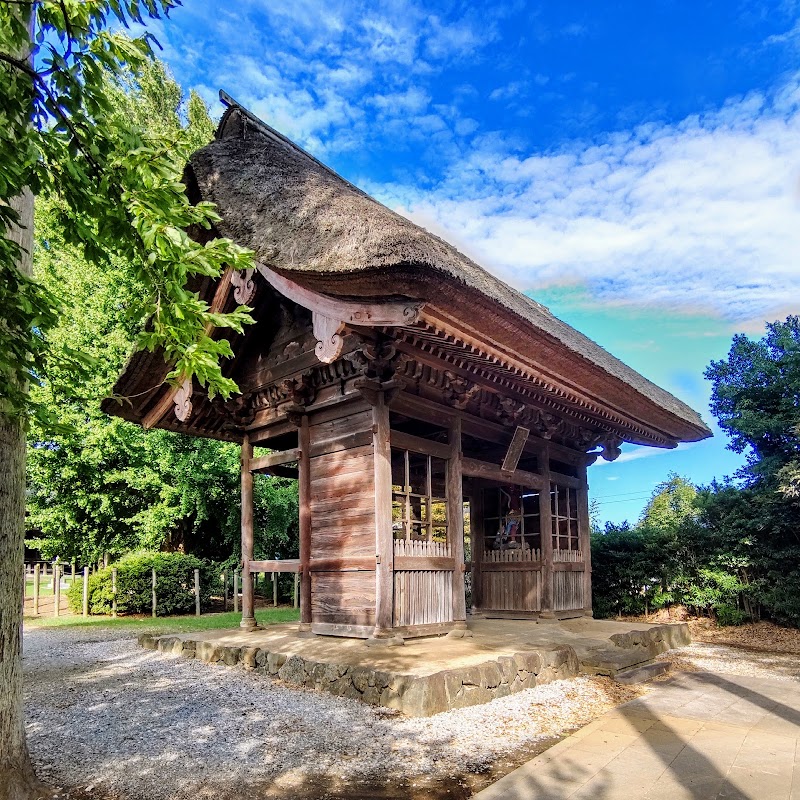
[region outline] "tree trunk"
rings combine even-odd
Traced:
[[[25,740],[22,700],[22,615],[25,506],[25,437],[22,419],[0,418],[0,800],[26,800],[42,796],[42,785],[36,780]],[[9,237],[18,242],[22,250],[21,262],[18,266],[24,274],[30,275],[32,270],[33,216],[33,196],[27,191],[10,203],[20,215],[20,227],[8,231]]]
[[[24,422],[21,416],[7,417],[0,415],[0,800],[32,800],[44,797],[46,787],[37,780],[26,743],[23,712],[22,645],[22,627],[24,578],[21,567],[24,560],[26,449]],[[32,272],[34,198],[30,190],[26,189],[9,203],[19,216],[19,226],[11,226],[4,234],[20,246],[20,258],[17,267],[22,274],[30,276]],[[33,8],[21,4],[13,10],[27,23],[33,40]],[[21,57],[30,57],[30,47],[27,52],[19,53]]]

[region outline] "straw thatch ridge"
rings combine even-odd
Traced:
[[[440,276],[457,292],[460,286],[478,293],[517,318],[520,335],[532,327],[536,336],[544,335],[588,362],[587,367],[614,377],[647,400],[668,411],[695,430],[695,439],[711,435],[698,414],[684,403],[635,372],[591,340],[552,315],[548,309],[499,280],[449,244],[374,200],[244,109],[231,102],[219,126],[217,140],[192,155],[188,174],[193,193],[216,204],[221,217],[220,232],[255,251],[259,260],[301,282],[326,277],[335,284],[347,275],[355,279],[341,281],[342,294],[359,295],[359,278],[370,293],[379,285],[386,296],[408,289],[408,281],[393,281],[394,276],[408,275],[411,268]]]

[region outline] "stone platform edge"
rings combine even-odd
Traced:
[[[211,664],[238,665],[276,678],[287,685],[325,691],[334,695],[359,700],[370,705],[391,708],[413,717],[422,717],[483,703],[557,680],[577,677],[582,666],[574,649],[567,645],[526,650],[510,655],[502,655],[477,665],[444,670],[425,676],[396,674],[363,666],[317,662],[295,654],[271,652],[263,648],[224,646],[211,642],[167,635],[158,637],[150,634],[138,636],[138,644],[144,648],[195,659]],[[689,641],[688,627],[684,625],[669,625],[612,636],[613,646],[639,649],[644,660]]]

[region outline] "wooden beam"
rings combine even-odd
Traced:
[[[276,559],[274,560],[262,560],[249,562],[249,568],[251,573],[298,573],[301,569],[301,563],[300,559]]]
[[[246,434],[243,440],[241,451],[241,550],[243,570],[242,575],[242,618],[239,626],[248,630],[257,627],[254,615],[254,601],[253,584],[250,569],[250,563],[253,559],[254,537],[253,477],[250,467],[253,450],[252,446]]]
[[[419,570],[428,571],[454,571],[454,581],[457,573],[460,574],[463,583],[463,571],[455,569],[457,563],[454,558],[431,556],[394,556],[394,571],[415,571]]]
[[[374,572],[376,569],[376,560],[372,557],[345,557],[341,558],[312,558],[310,561],[310,572],[341,572],[364,571]]]
[[[541,475],[521,470],[515,470],[511,472],[506,472],[498,465],[476,459],[463,457],[462,462],[462,472],[464,476],[475,477],[520,485],[529,488],[541,489],[546,483],[545,478]]]
[[[375,502],[374,506],[376,541],[376,581],[375,636],[387,636],[393,624],[394,583],[393,570],[394,546],[392,524],[392,508],[391,457],[389,411],[384,401],[383,393],[379,391],[376,404],[372,407],[373,429],[374,484]]]
[[[390,433],[390,441],[392,446],[402,449],[427,455],[431,455],[443,459],[450,459],[451,449],[449,445],[415,436],[410,434],[392,430]]]
[[[455,567],[452,578],[452,619],[460,627],[466,627],[465,587],[464,578],[464,533],[463,504],[461,422],[460,418],[454,418],[449,428],[448,435],[449,458],[447,464],[446,488],[448,523],[448,531]]]
[[[298,488],[299,498],[299,526],[300,598],[301,626],[310,626],[312,620],[311,603],[311,593],[312,589],[310,567],[312,538],[311,495],[310,443],[310,433],[308,416],[304,414],[298,434],[299,445],[299,458],[298,462],[299,478]]]
[[[299,461],[301,456],[301,448],[295,448],[290,450],[271,453],[267,455],[252,459],[250,462],[250,471],[255,473],[267,471],[273,467]]]
[[[530,429],[518,426],[509,445],[508,450],[501,466],[502,472],[511,472],[515,471],[518,465],[526,443],[530,433]]]
[[[305,308],[329,318],[351,325],[374,327],[385,326],[401,326],[412,325],[418,318],[424,303],[418,301],[374,303],[346,301],[308,289],[262,264],[257,262],[256,267],[267,282],[281,294]]]

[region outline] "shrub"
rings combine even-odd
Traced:
[[[715,609],[716,621],[719,626],[729,626],[742,625],[750,619],[747,613],[736,607],[726,604],[720,604]]]
[[[200,569],[200,592],[201,608],[208,608],[212,594],[222,592],[218,566],[190,555],[179,553],[165,553],[139,552],[126,555],[112,566],[117,572],[117,611],[121,614],[150,613],[152,608],[152,569],[156,570],[157,615],[162,616],[189,613],[195,608],[194,587],[194,569]],[[112,567],[107,567],[90,576],[88,587],[89,610],[91,614],[110,614],[112,610],[113,593],[112,588]],[[68,599],[71,610],[77,612],[81,611],[82,603],[83,582],[80,578],[68,589]]]

